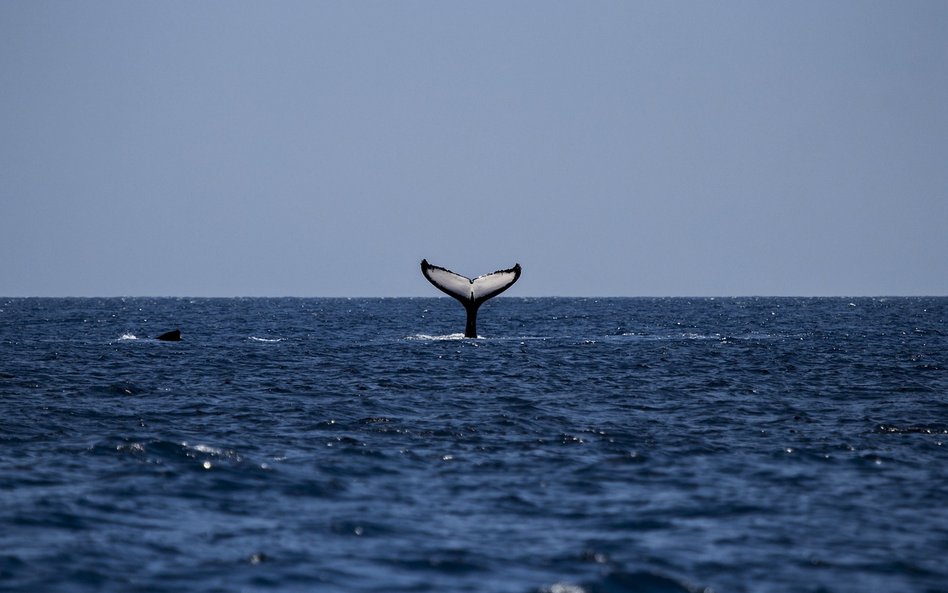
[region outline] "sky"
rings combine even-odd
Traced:
[[[136,2],[0,1],[0,296],[440,296],[419,272],[421,258],[471,277],[520,263],[524,274],[506,296],[948,295],[948,1],[540,1]]]

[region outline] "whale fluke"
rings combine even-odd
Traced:
[[[426,279],[438,289],[459,301],[465,308],[467,316],[464,336],[468,338],[477,338],[476,321],[478,308],[487,300],[504,292],[518,280],[521,274],[521,267],[519,263],[510,269],[500,270],[471,279],[442,267],[431,265],[424,258],[421,263],[421,270]]]
[[[156,339],[162,341],[181,341],[181,334],[180,330],[176,329],[159,335]]]

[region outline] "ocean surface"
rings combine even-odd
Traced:
[[[31,592],[220,592],[253,591],[603,593],[708,591],[762,593],[877,591],[923,593],[948,592],[948,298],[833,298],[605,299],[500,297],[481,307],[478,339],[461,339],[465,312],[451,299],[0,299],[0,590]],[[154,336],[179,327],[182,342],[158,342]]]

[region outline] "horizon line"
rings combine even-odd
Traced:
[[[948,295],[931,294],[767,294],[754,294],[712,295],[714,294],[643,295],[502,295],[493,300],[502,299],[689,299],[729,299],[752,298],[776,298],[780,299],[801,298],[877,299],[894,298],[946,298]],[[451,299],[442,295],[413,295],[391,296],[365,295],[350,296],[250,295],[73,295],[0,295],[0,299],[155,299],[333,299],[345,300],[360,299]]]

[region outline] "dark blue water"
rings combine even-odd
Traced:
[[[465,317],[457,302],[444,299],[0,299],[0,589],[7,591],[302,591],[653,592],[945,592],[948,586],[948,299],[495,299],[481,310],[479,340],[458,339]],[[173,344],[148,338],[180,326],[185,340]]]

